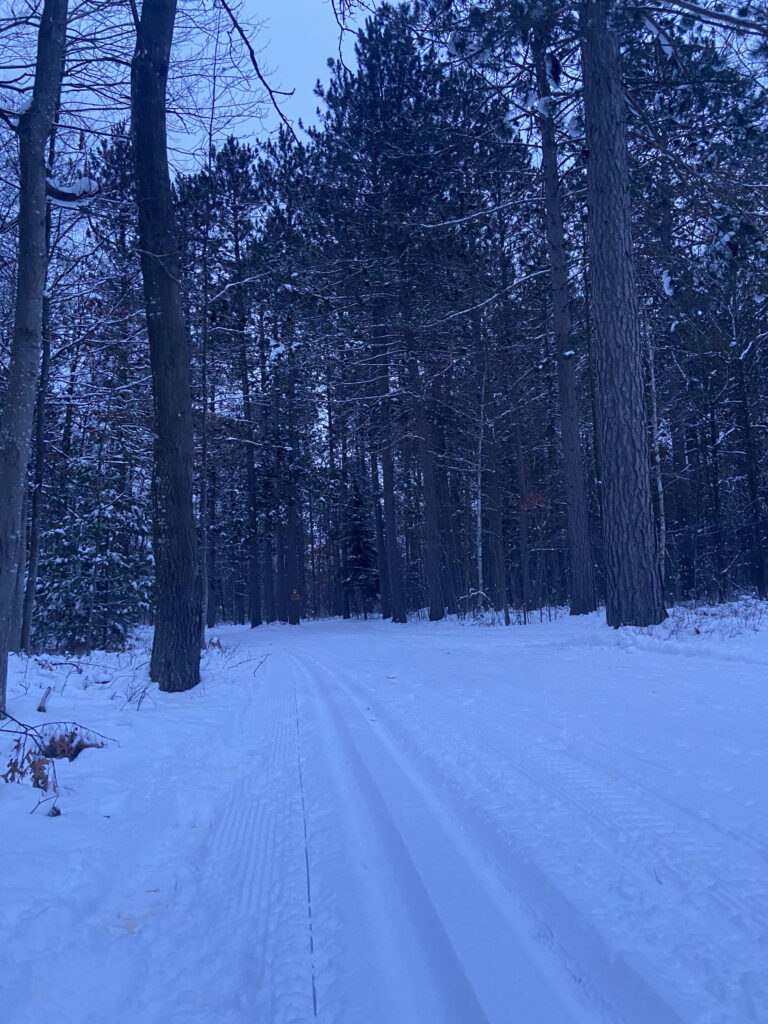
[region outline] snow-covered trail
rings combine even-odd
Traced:
[[[596,618],[509,629],[332,622],[218,631],[228,656],[208,659],[201,689],[119,712],[73,693],[71,715],[124,735],[119,750],[88,751],[67,768],[63,781],[73,788],[60,819],[20,816],[21,790],[7,806],[8,860],[0,877],[0,928],[8,954],[0,979],[3,1024],[30,1024],[46,1014],[88,1024],[470,1024],[755,1024],[767,1020],[768,822],[765,799],[768,770],[768,635],[719,642],[609,631]]]

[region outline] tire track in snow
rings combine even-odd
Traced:
[[[759,854],[768,854],[768,845],[755,836],[743,830],[721,824],[706,817],[701,811],[682,802],[660,788],[648,783],[644,777],[641,781],[629,771],[619,768],[616,762],[620,759],[637,761],[643,767],[643,759],[627,751],[605,743],[592,741],[593,745],[603,750],[606,757],[612,757],[614,761],[608,762],[600,757],[591,756],[563,741],[558,735],[558,727],[540,716],[534,716],[529,713],[526,717],[528,721],[534,721],[551,735],[550,745],[558,754],[558,761],[564,758],[578,763],[584,772],[607,777],[630,787],[633,792],[632,808],[636,806],[636,802],[648,802],[648,796],[654,797],[653,804],[661,803],[677,814],[683,814],[705,832],[713,831],[722,835],[725,839],[751,848]],[[492,738],[488,744],[505,758],[514,759],[519,750],[510,743],[497,742],[499,720],[481,710],[473,707],[468,713],[462,709],[471,718],[480,719],[493,729]],[[570,784],[563,792],[570,792]]]

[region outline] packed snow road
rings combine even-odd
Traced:
[[[57,679],[48,718],[75,719],[120,741],[60,767],[62,816],[50,820],[21,785],[0,788],[3,829],[0,918],[5,963],[0,978],[0,1019],[6,1024],[31,1024],[45,1017],[82,1024],[550,1024],[755,1024],[768,1020],[768,822],[765,800],[768,771],[768,632],[742,632],[727,620],[697,634],[680,620],[654,631],[608,630],[596,617],[503,630],[452,625],[323,622],[255,630],[227,627],[217,632],[223,647],[206,655],[202,687],[178,697],[142,690],[144,667],[139,656],[97,656],[65,683],[41,661],[13,665],[11,713],[29,721],[43,685]]]

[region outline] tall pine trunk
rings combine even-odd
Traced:
[[[536,32],[533,38],[533,52],[539,98],[543,101],[540,119],[544,206],[550,265],[553,331],[557,355],[557,369],[564,479],[567,513],[570,572],[570,613],[575,616],[595,611],[596,605],[592,554],[589,533],[588,505],[580,438],[580,425],[573,346],[568,278],[568,265],[564,231],[558,155],[550,86],[546,70],[546,49],[544,39]]]
[[[0,626],[0,718],[5,716],[8,643],[16,591],[17,570],[22,532],[21,517],[31,439],[42,342],[43,300],[47,267],[46,224],[46,143],[51,131],[60,93],[66,44],[68,0],[45,0],[38,33],[36,66],[31,103],[18,121],[19,159],[18,264],[14,325],[6,391],[0,423]]]
[[[650,460],[645,409],[642,349],[635,288],[624,99],[618,40],[609,20],[613,4],[607,0],[584,0],[580,10],[581,41],[588,172],[587,188],[596,363],[600,406],[600,449],[603,462],[603,527],[606,575],[606,615],[609,626],[657,624],[665,618],[650,486]]]
[[[166,88],[177,0],[145,0],[137,28],[136,48],[131,67],[131,111],[142,272],[150,350],[154,412],[153,533],[156,588],[155,632],[149,673],[162,690],[174,692],[189,689],[199,682],[201,600],[197,573],[196,534],[193,506],[193,471],[194,455],[189,346],[182,310],[179,283],[178,243],[167,157],[166,122]]]

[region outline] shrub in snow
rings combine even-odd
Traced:
[[[103,748],[107,743],[107,738],[72,722],[57,722],[38,727],[21,722],[9,716],[0,727],[0,733],[9,733],[15,736],[11,749],[6,770],[0,777],[6,783],[21,783],[29,781],[33,787],[45,793],[52,792],[54,799],[53,809],[48,813],[55,817],[60,813],[55,803],[59,790],[54,760],[60,759],[75,760],[84,749]]]

